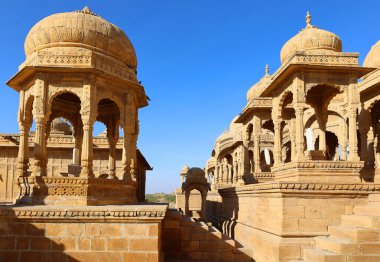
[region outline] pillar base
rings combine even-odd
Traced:
[[[108,205],[129,204],[133,204],[137,202],[136,196],[137,184],[120,180],[114,180],[99,178],[58,177],[38,177],[30,178],[18,178],[18,185],[20,189],[20,193],[14,202],[18,204],[30,204],[34,205],[38,204],[49,205],[80,205],[84,206],[89,205]]]

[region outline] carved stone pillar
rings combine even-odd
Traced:
[[[31,128],[24,123],[19,122],[19,131],[20,139],[19,143],[18,156],[16,174],[19,177],[26,177],[27,175],[28,166],[29,162],[29,147],[28,143],[29,135],[29,129]]]
[[[219,184],[220,180],[219,173],[219,166],[220,165],[216,164],[215,169],[215,176],[214,174],[215,180],[215,185]]]
[[[82,141],[78,138],[75,138],[74,140],[73,157],[73,165],[80,165],[81,151],[81,145]]]
[[[45,128],[44,117],[37,117],[35,118],[36,124],[36,128],[34,140],[34,158],[32,170],[32,177],[41,176],[45,175],[46,173],[46,169],[44,169],[44,149],[46,145],[45,134]]]
[[[324,151],[326,151],[326,132],[324,127],[321,127],[320,131],[319,140],[319,150]]]
[[[211,189],[215,190],[216,188],[217,179],[215,174],[216,166],[213,173],[212,171],[212,178]]]
[[[356,113],[356,109],[352,108],[350,108],[349,113],[349,160],[352,161],[359,161],[357,141],[357,128],[356,119],[357,115]]]
[[[300,106],[300,105],[295,109],[296,117],[296,158],[298,161],[302,161],[304,158],[304,125],[303,120],[304,110],[303,106]]]
[[[136,153],[136,144],[137,136],[138,135],[125,133],[123,139],[123,156],[122,160],[123,162],[122,164],[123,168],[124,176],[123,176],[125,180],[129,180],[132,179],[133,181],[131,174],[131,165],[133,160],[133,164],[134,166],[137,162]]]
[[[281,123],[280,119],[275,119],[273,120],[274,124],[274,165],[277,166],[281,164],[281,158],[282,160],[281,153]]]
[[[375,140],[374,136],[373,127],[370,127],[370,128],[367,134],[368,148],[367,161],[370,162],[374,162],[375,160],[375,151],[374,140]]]
[[[291,149],[291,161],[294,161],[296,156],[296,150],[295,135],[296,121],[293,117],[290,121],[290,133]]]
[[[261,172],[260,165],[260,135],[258,134],[254,134],[254,139],[253,137],[254,143],[254,150],[253,154],[254,160],[254,172]]]
[[[240,152],[239,160],[238,161],[237,165],[238,171],[237,184],[241,185],[244,184],[244,179],[243,181],[244,173],[244,163],[242,157],[242,152]]]
[[[227,170],[226,175],[226,184],[229,184],[231,182],[233,181],[230,181],[232,171],[231,173],[231,165],[227,164],[226,165],[226,172]]]
[[[233,163],[233,181],[230,181],[234,184],[236,184],[239,178],[238,169],[238,162],[235,160]]]
[[[361,138],[361,152],[360,157],[362,161],[364,161],[368,162],[368,150],[367,146],[368,144],[367,137],[368,129],[364,129],[364,128],[360,130]]]
[[[92,137],[93,130],[93,123],[94,122],[89,119],[82,119],[83,123],[83,140],[82,145],[81,166],[81,171],[80,176],[85,178],[90,177],[94,177],[93,171],[92,166],[93,168],[93,135]]]
[[[243,167],[244,168],[243,173],[242,179],[240,180],[239,184],[244,184],[244,177],[249,177],[250,175],[250,165],[249,160],[250,162],[249,155],[248,144],[244,144],[243,148],[242,149]]]
[[[346,161],[347,159],[347,144],[345,141],[341,146],[341,156],[342,160]]]
[[[129,180],[136,181],[137,157],[136,150],[137,138],[139,129],[137,119],[138,119],[137,106],[133,93],[129,93],[126,97],[127,103],[125,109],[125,124],[124,129],[123,152],[122,163],[124,175],[123,176],[125,180]]]
[[[109,139],[108,137],[109,147],[109,178],[112,179],[116,178],[116,161],[115,157],[116,153],[116,145],[118,141],[118,139],[114,137],[110,137]]]
[[[73,165],[80,165],[81,161],[81,152],[82,144],[83,140],[82,127],[77,127],[76,130],[73,135],[74,142],[73,155]]]
[[[253,139],[254,147],[253,152],[254,172],[261,172],[260,165],[260,143],[261,125],[261,121],[258,115],[255,114],[253,117],[253,131],[254,129],[253,135]]]
[[[95,79],[91,77],[92,78],[86,79],[82,89],[83,95],[81,105],[81,118],[83,126],[82,130],[83,136],[82,142],[81,163],[81,170],[80,177],[88,178],[89,177],[94,177],[93,169],[93,125],[96,119],[97,106],[95,101],[96,95],[96,84]]]
[[[48,140],[50,135],[51,129],[51,121],[49,121],[46,123],[45,130],[45,146],[43,148],[43,166],[44,170],[47,170],[48,160],[48,155],[47,148]],[[46,174],[47,176],[47,171]]]
[[[222,163],[222,168],[221,166],[222,172],[222,181],[221,181],[223,185],[226,181],[227,167],[225,163]]]

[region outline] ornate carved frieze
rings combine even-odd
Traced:
[[[358,54],[352,53],[341,53],[337,54],[326,54],[322,55],[318,54],[295,54],[291,60],[290,58],[289,64],[293,63],[310,64],[321,64],[321,63],[325,65],[358,65]]]
[[[89,51],[85,52],[69,53],[71,54],[65,53],[59,54],[59,52],[38,51],[37,54],[29,58],[22,67],[28,66],[39,67],[65,67],[88,68],[94,68],[102,71],[114,76],[130,81],[137,82],[136,75],[134,69],[128,67],[123,64],[115,59],[104,55]]]
[[[7,207],[5,206],[0,208],[0,219],[10,219],[10,218],[38,220],[39,219],[52,219],[74,221],[79,219],[83,220],[121,220],[138,218],[136,219],[145,219],[164,218],[167,211],[167,205],[158,205],[153,206],[141,205],[126,205],[128,206],[96,207],[61,207],[57,208],[50,206],[44,208],[40,206],[36,207]]]
[[[30,202],[35,204],[50,203],[58,204],[63,203],[75,203],[83,201],[95,204],[101,203],[120,204],[135,203],[136,184],[134,183],[116,179],[90,178],[66,177],[36,177],[26,179],[19,178],[19,183],[22,188],[29,188],[30,192],[28,197]],[[19,201],[26,201],[22,199]]]

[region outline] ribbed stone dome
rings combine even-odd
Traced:
[[[33,26],[26,38],[24,46],[26,57],[37,51],[57,47],[78,47],[78,49],[86,49],[104,54],[120,60],[129,67],[136,68],[137,62],[135,51],[130,41],[126,35],[121,29],[109,22],[93,13],[86,6],[83,10],[71,12],[54,14],[43,19]]]
[[[269,74],[269,69],[268,65],[266,65],[265,72],[266,72],[263,78],[259,79],[261,80],[255,84],[248,90],[247,95],[247,101],[249,101],[260,96],[262,92],[266,89],[271,82],[271,77]]]
[[[366,67],[380,68],[380,41],[379,41],[374,45],[372,46],[363,63],[363,66]]]
[[[311,25],[311,17],[309,13],[307,13],[306,20],[307,26],[301,31],[296,35],[285,43],[281,50],[280,58],[282,63],[292,56],[298,51],[320,50],[336,52],[342,52],[342,42],[340,38],[335,34],[329,31],[323,30]]]

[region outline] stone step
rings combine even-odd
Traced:
[[[365,254],[380,255],[380,241],[354,242],[344,239],[339,239],[328,237],[316,237],[316,247],[321,249],[339,254]]]
[[[380,194],[370,194],[368,198],[368,201],[371,202],[380,202]]]
[[[333,226],[329,226],[328,230],[332,238],[341,238],[356,242],[373,241],[380,241],[380,230],[372,229],[359,228],[355,227]]]
[[[380,218],[380,202],[376,202],[372,202],[373,204],[369,204],[365,206],[355,206],[354,209],[354,214],[364,215],[373,216],[379,216]],[[375,203],[377,204],[375,205],[374,205]]]
[[[238,248],[233,251],[234,255],[234,261],[237,262],[250,262],[254,261],[252,257],[253,257],[253,253],[251,249],[245,248]]]
[[[321,249],[339,254],[351,254],[360,253],[360,245],[351,241],[343,239],[339,239],[328,237],[316,237],[315,239],[316,243],[315,247]]]
[[[371,229],[373,228],[380,229],[380,217],[373,216],[359,215],[353,214],[355,215],[342,215],[342,220],[341,225],[346,226],[358,227]]]
[[[198,222],[201,227],[208,231],[209,230],[209,226],[204,222],[202,221],[200,221]]]
[[[346,261],[344,256],[332,252],[326,251],[319,249],[305,249],[304,252],[304,261],[307,262],[344,262]]]
[[[236,253],[240,253],[245,255],[249,257],[253,257],[253,253],[252,249],[246,248],[242,247],[244,248],[238,248],[236,249]]]
[[[346,257],[346,261],[353,262],[380,262],[380,256],[378,255],[363,254],[361,255],[347,255]]]

